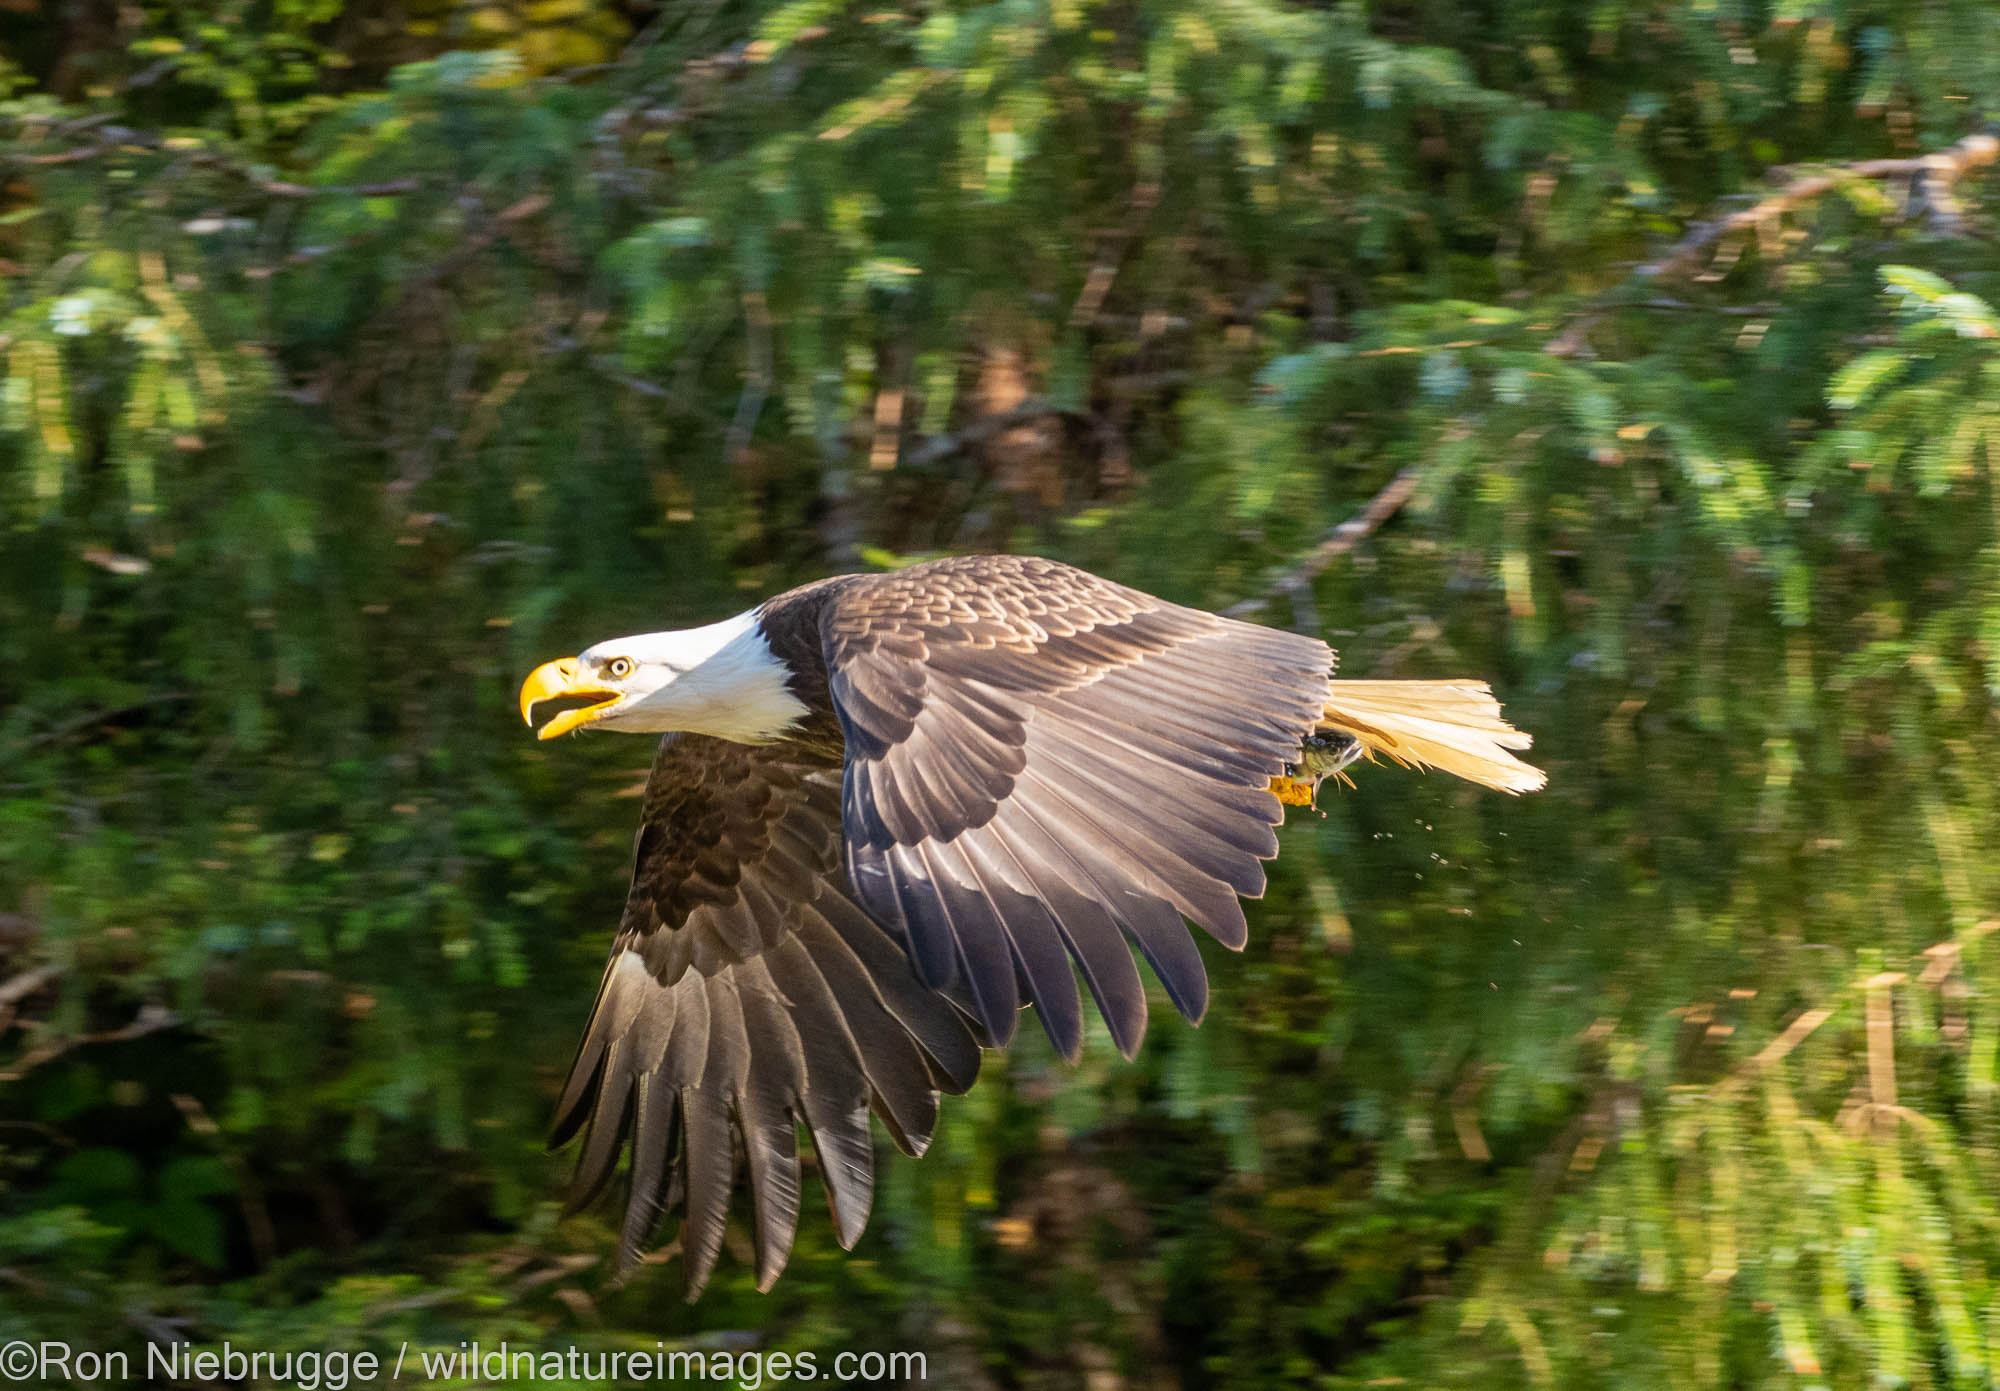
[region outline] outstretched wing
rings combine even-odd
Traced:
[[[634,1262],[662,1210],[681,1208],[687,1296],[696,1297],[714,1268],[740,1156],[753,1194],[758,1285],[768,1289],[789,1255],[801,1199],[796,1126],[809,1130],[841,1243],[851,1247],[865,1226],[872,1195],[871,1105],[902,1150],[921,1153],[936,1121],[939,1091],[963,1092],[976,1077],[980,1055],[970,1023],[946,998],[917,979],[902,948],[849,894],[839,849],[839,774],[778,748],[752,748],[684,734],[664,739],[647,787],[631,890],[589,1024],[558,1105],[556,1144],[585,1129],[570,1209],[590,1203],[610,1179],[627,1135],[633,1160],[619,1258]]]
[[[1259,896],[1283,811],[1269,789],[1321,717],[1334,657],[1323,642],[1180,607],[1054,562],[1025,557],[979,557],[854,581],[830,598],[822,621],[831,692],[847,744],[842,809],[850,874],[861,904],[883,921],[904,929],[923,977],[935,986],[963,980],[993,1041],[1010,1040],[1020,1003],[1033,1002],[1055,1046],[1072,1058],[1081,1046],[1082,1016],[1070,961],[1079,968],[1121,1052],[1135,1052],[1147,1017],[1143,986],[1124,938],[1138,944],[1182,1014],[1196,1020],[1206,1008],[1207,978],[1184,916],[1236,949],[1247,936],[1239,896]]]

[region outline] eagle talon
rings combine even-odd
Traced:
[[[1271,790],[1283,805],[1316,808],[1317,791],[1326,778],[1333,777],[1349,786],[1353,785],[1342,770],[1362,755],[1363,748],[1359,741],[1343,733],[1314,733],[1303,740],[1299,762],[1287,765],[1284,775],[1272,779]]]
[[[1292,770],[1288,767],[1288,775],[1272,779],[1271,790],[1281,803],[1288,806],[1312,806],[1315,802],[1317,786],[1315,781],[1290,776]]]

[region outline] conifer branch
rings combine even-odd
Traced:
[[[299,200],[331,196],[378,197],[400,196],[416,191],[420,184],[413,178],[349,185],[308,185],[261,175],[245,163],[203,146],[179,151],[160,133],[90,121],[67,124],[64,133],[79,133],[87,128],[98,137],[93,143],[69,149],[38,154],[6,155],[7,162],[30,167],[50,167],[84,163],[122,151],[179,154],[181,163],[234,178],[267,197],[282,200]]]
[[[1261,594],[1240,601],[1222,612],[1225,617],[1243,618],[1253,614],[1282,595],[1297,597],[1307,592],[1311,583],[1337,559],[1349,553],[1404,506],[1421,480],[1422,470],[1412,465],[1397,474],[1359,511],[1336,526],[1292,568],[1279,576]]]
[[[1964,236],[1966,229],[1955,187],[1967,173],[2000,160],[2000,137],[1983,131],[1966,137],[1948,149],[1919,157],[1865,160],[1836,165],[1818,165],[1774,169],[1771,174],[1787,178],[1782,186],[1751,205],[1695,224],[1665,255],[1637,269],[1626,282],[1578,312],[1570,324],[1543,349],[1553,357],[1571,357],[1582,349],[1587,334],[1604,316],[1624,304],[1633,284],[1652,283],[1694,272],[1704,251],[1737,235],[1763,228],[1848,183],[1910,178],[1909,211],[1921,211],[1930,232],[1941,237]],[[1695,279],[1720,279],[1721,271],[1696,272]],[[1653,299],[1646,304],[1663,308]]]

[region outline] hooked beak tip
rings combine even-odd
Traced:
[[[534,729],[536,706],[558,698],[583,699],[584,704],[560,711],[536,732],[539,740],[548,740],[592,722],[621,697],[622,692],[593,685],[585,680],[581,665],[575,658],[563,658],[537,666],[524,682],[520,692],[519,707],[524,723]]]

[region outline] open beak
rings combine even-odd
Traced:
[[[591,684],[585,677],[581,666],[575,658],[564,658],[542,664],[529,674],[521,689],[520,708],[524,721],[534,727],[534,707],[545,702],[558,700],[586,702],[559,711],[536,731],[538,739],[547,740],[587,725],[599,718],[621,699],[624,693]]]

